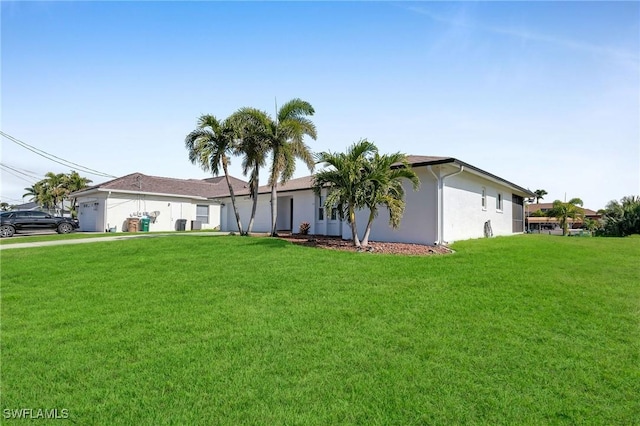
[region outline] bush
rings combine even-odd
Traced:
[[[309,233],[310,227],[310,223],[308,222],[302,222],[299,227],[299,233],[303,235],[307,235]]]

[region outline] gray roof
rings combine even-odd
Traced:
[[[449,163],[453,163],[464,167],[465,169],[474,171],[477,173],[501,182],[526,194],[531,198],[535,195],[529,190],[512,183],[504,179],[480,169],[476,167],[452,157],[432,156],[408,155],[407,160],[412,167],[419,167]],[[313,176],[307,176],[290,180],[284,185],[279,184],[277,188],[279,192],[295,191],[309,189],[313,187]],[[259,193],[268,193],[272,190],[269,185],[263,185],[259,187]],[[248,185],[244,190],[237,191],[237,195],[249,195]],[[228,190],[215,197],[224,197],[229,196]],[[401,166],[398,163],[393,166]]]
[[[109,191],[131,193],[141,193],[171,195],[187,197],[206,198],[218,197],[228,193],[228,186],[224,177],[218,177],[201,180],[202,179],[179,179],[144,175],[137,172],[90,187],[74,193],[74,196],[84,195],[96,191]],[[230,179],[234,190],[241,190],[247,186],[247,182],[231,177]]]

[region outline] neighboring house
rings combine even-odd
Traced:
[[[220,225],[220,202],[212,198],[222,194],[228,194],[228,186],[223,176],[203,180],[191,179],[178,179],[150,176],[139,173],[132,174],[75,192],[73,196],[77,197],[80,231],[92,231],[103,232],[108,230],[127,231],[128,219],[148,217],[150,221],[150,231],[168,231],[182,229],[212,229]],[[243,190],[247,184],[239,179],[231,178],[234,189]],[[179,227],[186,222],[185,228]]]
[[[421,180],[421,188],[416,192],[406,183],[406,208],[400,227],[394,230],[388,225],[388,212],[382,207],[372,227],[370,240],[375,241],[398,242],[430,244],[444,244],[459,240],[483,237],[489,221],[493,235],[508,235],[524,232],[524,199],[536,196],[531,191],[454,158],[444,157],[409,156],[408,160]],[[312,176],[289,180],[286,185],[278,185],[278,209],[277,230],[297,232],[302,222],[310,222],[310,234],[340,236],[346,239],[351,237],[350,227],[346,221],[341,221],[335,209],[327,214],[322,207],[326,194],[326,189],[318,196],[312,190]],[[270,187],[260,186],[254,232],[268,232],[270,228]],[[217,197],[221,207],[220,219],[221,229],[225,231],[236,231],[237,227],[228,192]],[[252,202],[246,189],[237,193],[237,202],[243,225],[248,225]],[[358,212],[357,219],[360,235],[362,236],[369,212],[364,210]]]
[[[534,203],[526,205],[526,214],[528,229],[531,231],[539,232],[545,230],[549,230],[560,229],[559,220],[553,217],[539,216],[532,216],[535,212],[540,211],[546,214],[550,210],[553,208],[553,203]],[[582,208],[584,216],[586,218],[597,220],[601,218],[601,215],[590,209]],[[583,221],[580,217],[575,220],[568,218],[567,221],[570,228],[579,228],[583,226]]]

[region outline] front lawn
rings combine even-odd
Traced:
[[[529,235],[456,243],[454,256],[409,257],[312,249],[269,238],[217,237],[152,238],[3,251],[1,258],[1,407],[5,423],[9,409],[66,409],[74,424],[461,424],[634,424],[640,417],[640,239],[569,238]]]

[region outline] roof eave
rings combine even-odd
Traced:
[[[201,200],[207,200],[215,197],[209,197],[194,195],[164,193],[152,192],[136,191],[108,188],[93,188],[93,189],[84,191],[80,191],[70,194],[75,197],[87,195],[95,192],[118,193],[128,194],[143,195],[149,195],[171,197],[192,199]]]

